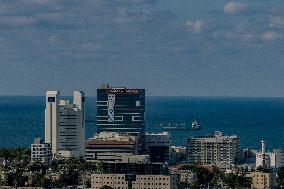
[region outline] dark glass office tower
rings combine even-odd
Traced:
[[[103,85],[100,89],[97,89],[97,122],[97,127],[98,133],[104,131],[123,133],[134,135],[144,136],[145,132],[145,89],[138,89],[116,88],[112,88],[107,85]]]

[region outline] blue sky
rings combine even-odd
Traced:
[[[0,5],[0,63],[1,67],[0,82],[0,95],[43,95],[47,89],[60,89],[65,96],[77,89],[83,90],[89,95],[95,95],[96,89],[102,83],[109,83],[114,86],[121,86],[146,88],[147,95],[189,96],[284,96],[284,0],[278,0],[269,1],[265,0],[230,1],[220,0],[181,0],[177,1],[169,0],[81,0],[1,0]]]

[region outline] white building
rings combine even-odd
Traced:
[[[169,152],[171,141],[171,137],[169,133],[167,132],[163,132],[161,133],[146,133],[145,136],[145,149],[146,153],[150,155],[150,161],[153,162],[168,162],[169,160]]]
[[[69,100],[60,100],[60,91],[47,91],[46,96],[45,122],[45,142],[51,144],[52,153],[54,157],[64,157],[66,158],[71,157],[75,157],[77,158],[85,155],[85,96],[84,92],[78,91],[73,91],[73,104],[70,103]]]
[[[41,138],[35,138],[34,142],[35,143],[31,144],[31,162],[38,162],[36,161],[43,163],[45,165],[50,165],[51,163],[51,158],[52,156],[50,144],[46,143],[45,144]]]
[[[239,150],[239,137],[235,135],[227,136],[229,135],[223,135],[222,132],[216,131],[214,135],[204,136],[192,137],[188,138],[187,143],[187,159],[188,163],[212,164],[217,166],[220,168],[229,168],[233,165],[237,163],[238,156]]]
[[[106,185],[111,187],[114,189],[178,189],[178,183],[177,185],[178,180],[176,175],[135,175],[129,174],[131,175],[123,174],[92,174],[91,177],[91,189],[98,189],[103,186]]]
[[[120,134],[113,132],[100,132],[99,134],[95,134],[94,137],[86,141],[86,160],[89,161],[96,161],[117,162],[121,162],[124,157],[126,156],[133,155],[138,155],[139,145],[138,141],[139,137],[140,136],[136,136],[124,134]],[[143,158],[142,155],[140,158],[144,159]],[[139,160],[139,157],[135,157],[138,158]]]
[[[261,167],[265,167],[278,168],[284,166],[284,151],[282,150],[276,149],[272,151],[274,152],[266,152],[266,142],[267,141],[263,140],[261,141],[262,145],[261,151],[257,152],[256,155],[256,167],[263,166]]]

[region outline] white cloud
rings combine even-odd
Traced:
[[[262,33],[260,37],[262,40],[267,41],[272,41],[282,38],[282,34],[270,31],[268,31],[263,33]]]
[[[205,25],[204,21],[200,20],[196,20],[194,21],[187,21],[185,25],[186,25],[186,27],[190,28],[190,30],[194,33],[201,33],[204,29]]]
[[[226,3],[223,8],[223,11],[226,13],[232,14],[244,11],[244,9],[245,11],[247,7],[246,5],[242,3],[236,2],[231,1],[231,2]]]

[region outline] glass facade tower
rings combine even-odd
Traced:
[[[145,89],[138,89],[116,88],[112,88],[107,85],[103,85],[100,89],[97,89],[97,115],[96,120],[98,133],[105,131],[123,133],[133,135],[137,135],[144,136],[145,132]]]

